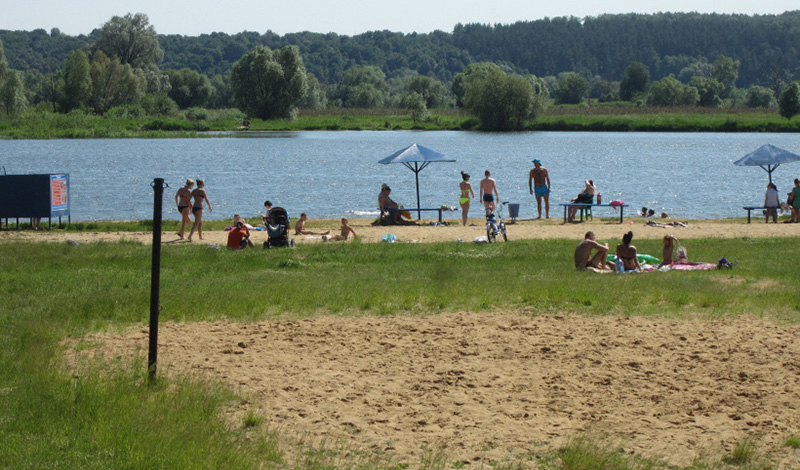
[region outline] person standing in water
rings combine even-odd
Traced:
[[[191,194],[193,201],[192,212],[195,218],[195,221],[192,227],[191,231],[187,240],[191,243],[193,235],[197,229],[199,239],[203,241],[202,230],[202,225],[203,201],[207,204],[209,212],[212,212],[212,208],[205,189],[204,188],[204,181],[198,178],[197,183],[197,188],[192,191]]]
[[[191,192],[195,183],[191,178],[187,178],[185,186],[180,188],[175,195],[175,199],[178,211],[182,216],[181,226],[180,230],[177,234],[182,241],[184,239],[185,229],[190,221],[190,209],[192,205],[191,202]]]
[[[465,227],[467,225],[468,215],[471,202],[471,199],[474,199],[474,193],[469,182],[470,175],[461,171],[462,181],[459,186],[460,186],[461,195],[459,199],[459,202],[462,208],[462,222]]]

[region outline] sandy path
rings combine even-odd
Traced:
[[[622,224],[597,221],[569,224],[562,224],[560,218],[545,221],[523,220],[507,227],[510,240],[529,239],[557,239],[562,238],[580,240],[588,230],[594,231],[599,241],[618,241],[627,230],[633,230],[637,238],[659,238],[668,232],[681,239],[716,237],[732,238],[747,237],[791,237],[800,235],[800,224],[766,224],[762,221],[751,224],[724,222],[710,220],[691,222],[689,227],[664,228],[647,226],[642,218],[629,218]],[[380,242],[382,236],[390,233],[395,234],[399,242],[435,242],[454,241],[459,238],[467,242],[485,234],[485,228],[478,219],[470,220],[477,225],[465,227],[460,225],[438,226],[425,225],[411,226],[370,226],[372,219],[350,219],[350,224],[363,242]],[[55,231],[23,231],[8,230],[0,232],[0,240],[23,240],[53,242],[64,242],[71,238],[81,243],[120,240],[137,241],[148,244],[153,242],[152,232],[97,232],[67,233]],[[338,220],[308,220],[307,225],[308,230],[338,232]],[[225,245],[228,232],[217,230],[206,231],[204,241],[195,240],[196,243]],[[320,237],[292,235],[297,244],[322,242]],[[187,243],[179,240],[175,233],[164,232],[161,240],[166,243]],[[267,232],[254,231],[251,236],[257,245],[267,240]]]
[[[380,451],[399,462],[418,463],[426,448],[442,446],[450,459],[485,465],[512,456],[559,447],[582,429],[603,434],[626,449],[647,456],[659,456],[674,464],[687,465],[697,456],[714,461],[749,436],[756,439],[762,450],[779,450],[779,468],[795,468],[800,452],[783,447],[783,439],[800,431],[800,326],[782,326],[756,319],[712,321],[606,317],[552,316],[524,316],[525,312],[497,313],[484,312],[392,317],[319,317],[305,320],[247,323],[168,323],[160,328],[159,373],[207,374],[229,384],[250,400],[245,406],[264,414],[272,427],[329,443],[342,441],[369,452]],[[98,346],[80,354],[128,358],[136,351],[147,357],[147,332],[140,327],[125,334],[97,334],[85,339]],[[532,460],[523,464],[535,468]]]

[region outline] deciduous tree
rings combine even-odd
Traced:
[[[235,102],[242,111],[260,119],[288,118],[293,117],[298,102],[302,97],[306,87],[306,72],[297,47],[287,46],[280,50],[272,51],[264,46],[257,46],[234,64],[231,73],[231,86]]]
[[[782,92],[779,102],[779,111],[781,116],[790,119],[796,115],[800,114],[800,81],[794,81]]]
[[[683,84],[673,77],[666,77],[660,81],[651,83],[648,100],[648,104],[655,106],[693,106],[697,104],[699,100],[699,95],[696,88]]]
[[[95,46],[111,58],[118,58],[123,65],[129,65],[134,68],[147,69],[157,68],[158,64],[162,61],[164,53],[159,44],[157,34],[153,26],[149,25],[148,15],[141,13],[132,14],[128,13],[124,17],[116,16],[104,24],[100,31],[100,36]]]
[[[749,88],[745,100],[745,105],[752,108],[761,107],[768,108],[775,107],[776,101],[773,92],[770,88],[755,85]]]
[[[416,76],[410,80],[408,87],[408,92],[415,92],[421,95],[425,100],[426,108],[438,108],[444,105],[447,97],[447,89],[442,82],[434,78],[426,76]]]
[[[638,95],[643,94],[647,89],[649,82],[649,70],[647,66],[640,62],[632,62],[625,70],[620,85],[620,98],[626,101],[630,101]]]
[[[481,128],[485,130],[503,131],[521,128],[524,120],[530,118],[535,111],[535,106],[537,102],[534,87],[531,80],[516,74],[507,74],[498,68],[481,77],[474,76],[464,81],[464,105],[477,115],[481,121]]]
[[[582,100],[588,89],[588,80],[580,74],[573,72],[566,72],[559,75],[557,98],[560,103],[567,104],[579,104]]]
[[[78,109],[87,105],[92,95],[92,89],[91,66],[88,58],[84,52],[80,50],[73,50],[68,54],[63,71],[63,83],[62,108],[64,112],[68,112],[74,109]]]
[[[93,54],[91,63],[92,93],[90,102],[96,113],[102,115],[109,109],[113,107],[137,102],[144,94],[146,83],[140,70],[135,70],[128,64],[122,64],[118,58],[111,59],[99,50]]]
[[[17,114],[27,106],[27,102],[24,91],[22,74],[14,70],[6,70],[5,77],[0,83],[0,110],[9,116]]]
[[[192,107],[207,107],[214,90],[208,77],[187,67],[179,70],[166,70],[165,73],[169,77],[170,89],[168,96],[182,109],[186,109]]]

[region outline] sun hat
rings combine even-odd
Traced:
[[[541,160],[537,158],[538,159],[534,159],[533,162],[535,164],[539,163],[540,164],[541,164]]]

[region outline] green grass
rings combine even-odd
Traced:
[[[557,131],[631,131],[654,132],[800,132],[800,116],[789,120],[783,118],[774,110],[743,108],[669,108],[639,107],[627,105],[595,106],[558,106],[550,108],[536,118],[525,123],[524,130]],[[167,117],[142,116],[134,119],[124,114],[115,113],[99,116],[77,112],[68,115],[52,113],[39,108],[31,108],[20,116],[11,118],[0,116],[0,136],[13,139],[125,138],[191,138],[216,136],[201,131],[236,131],[241,126],[244,116],[240,111],[232,109],[202,111],[206,118],[197,122],[190,121],[181,113]],[[301,110],[296,119],[252,120],[250,131],[352,130],[467,130],[479,128],[479,121],[464,110],[450,109],[432,109],[430,119],[416,122],[402,109],[335,109]]]
[[[82,244],[76,247],[64,244],[0,242],[0,441],[0,468],[404,468],[404,464],[385,461],[385,456],[356,454],[333,444],[282,449],[275,434],[255,412],[226,423],[222,411],[237,399],[230,391],[196,379],[159,379],[155,386],[148,385],[142,358],[124,358],[113,364],[99,364],[70,373],[63,371],[61,340],[95,331],[129,325],[146,325],[149,313],[151,247],[131,242]],[[714,261],[723,256],[740,262],[733,271],[675,272],[619,276],[577,272],[570,267],[574,240],[535,240],[487,245],[463,244],[316,244],[290,249],[232,252],[195,245],[164,245],[160,289],[161,321],[231,320],[240,321],[304,317],[327,314],[356,315],[432,314],[439,312],[512,310],[524,315],[570,312],[589,315],[628,315],[733,317],[744,314],[771,317],[795,324],[800,318],[800,302],[794,292],[800,247],[783,239],[693,239],[688,247],[694,260]],[[425,468],[454,468],[442,453],[431,450]],[[640,252],[659,254],[660,240],[637,241]],[[648,468],[643,460],[629,460],[625,465],[594,468]],[[751,469],[759,459],[734,450],[729,461],[747,458]],[[578,447],[578,454],[590,454],[596,450]],[[593,468],[556,464],[552,468]],[[512,462],[496,468],[517,468]]]

